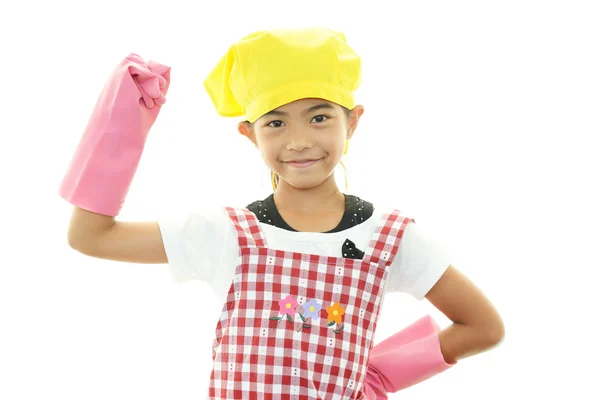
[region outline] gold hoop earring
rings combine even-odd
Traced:
[[[343,162],[340,159],[340,164],[341,164],[344,170],[345,180],[345,184],[346,192],[348,192],[348,183],[347,170]]]
[[[275,192],[277,188],[277,184],[276,175],[273,170],[272,172],[271,170],[271,181],[273,189],[274,193]]]
[[[347,170],[343,162],[340,159],[340,163],[344,169],[345,181],[346,193],[348,190],[348,183]],[[345,148],[343,153],[345,156],[348,152],[349,142],[349,140],[346,140],[345,144]]]

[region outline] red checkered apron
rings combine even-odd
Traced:
[[[362,389],[382,298],[384,294],[389,268],[395,256],[406,225],[414,220],[401,216],[397,210],[392,210],[383,216],[373,234],[362,259],[323,256],[286,251],[269,248],[256,216],[248,210],[227,207],[228,212],[236,230],[240,249],[240,256],[220,319],[217,324],[212,354],[213,360],[208,399],[366,399]]]

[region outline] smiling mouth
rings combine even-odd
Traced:
[[[312,159],[314,160],[296,161],[291,161],[285,162],[288,164],[295,167],[301,167],[299,168],[306,167],[307,167],[315,164],[322,159]]]
[[[294,160],[286,161],[289,163],[302,163],[314,161],[319,160],[317,159],[303,159],[299,160]]]

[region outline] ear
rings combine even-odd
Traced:
[[[364,112],[364,106],[360,105],[356,105],[351,111],[351,114],[349,119],[347,135],[347,139],[350,139],[353,135],[357,127],[360,118]]]
[[[256,138],[252,124],[251,124],[247,121],[242,121],[238,123],[238,132],[243,135],[247,137],[255,146],[257,148],[259,147],[258,146]]]

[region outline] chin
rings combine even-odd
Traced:
[[[306,178],[288,180],[284,181],[289,185],[297,189],[310,189],[318,186],[323,184],[329,177],[325,177],[321,179],[314,177],[306,177]]]

